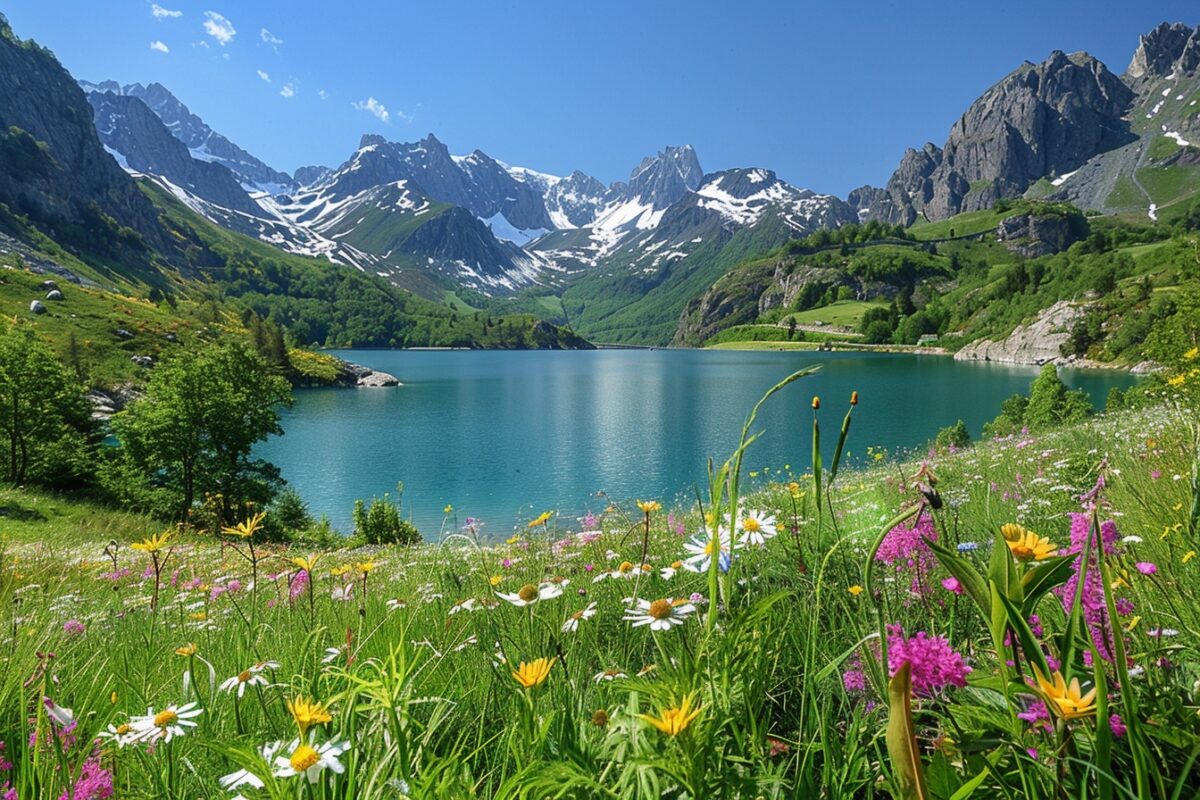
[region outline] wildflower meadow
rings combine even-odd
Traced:
[[[737,449],[690,498],[600,498],[594,511],[576,519],[546,509],[501,542],[480,535],[481,522],[446,508],[446,531],[423,545],[307,550],[261,541],[262,512],[214,537],[183,529],[131,531],[111,541],[6,538],[0,592],[6,614],[0,678],[0,783],[5,800],[36,798],[712,798],[1195,797],[1200,783],[1200,713],[1197,427],[1187,405],[1169,400],[1035,436],[1022,432],[964,449],[930,450],[922,459],[873,460],[849,469],[856,397],[812,401],[813,449],[788,466],[755,463],[755,412]],[[803,370],[767,393],[803,391]]]

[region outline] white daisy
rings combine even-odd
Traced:
[[[337,660],[342,656],[344,648],[340,647],[330,647],[325,649],[325,654],[322,658],[322,664],[330,664]]]
[[[388,599],[385,604],[389,611],[394,611],[407,606],[407,602],[401,599]]]
[[[351,743],[344,741],[339,741],[335,738],[315,748],[298,740],[293,740],[286,750],[291,755],[286,757],[281,755],[274,758],[274,776],[283,778],[304,775],[311,784],[315,784],[324,769],[329,769],[338,774],[344,773],[345,768],[337,758],[349,748]]]
[[[171,705],[157,713],[149,708],[146,715],[133,718],[130,723],[135,732],[133,740],[142,741],[155,738],[166,743],[186,733],[187,729],[196,727],[198,723],[193,719],[203,713],[203,709],[198,707],[197,703],[193,702],[181,706]]]
[[[563,633],[571,633],[577,631],[582,620],[592,619],[597,612],[597,602],[591,602],[585,609],[575,612],[569,616],[562,626]]]
[[[775,515],[768,515],[764,512],[758,511],[749,511],[739,518],[738,528],[741,532],[740,541],[743,545],[759,547],[764,545],[768,539],[773,538],[777,532]]]
[[[670,580],[674,578],[680,568],[684,566],[682,561],[677,560],[669,566],[660,569],[659,574],[662,580]]]
[[[262,673],[268,669],[279,669],[278,662],[269,661],[259,663],[244,671],[222,682],[219,687],[220,690],[229,692],[236,689],[239,700],[243,696],[248,685],[267,686],[268,682]]]
[[[599,683],[603,681],[612,681],[621,678],[626,678],[628,674],[616,669],[608,669],[597,673],[596,674],[593,679],[595,683]]]
[[[248,785],[258,789],[264,788],[264,782],[253,773],[248,770],[242,769],[224,776],[219,779],[219,783],[222,788],[228,791],[233,791],[242,786]]]
[[[467,598],[457,602],[450,607],[449,614],[452,615],[465,611],[469,612],[475,610],[478,604],[477,598]]]
[[[505,593],[495,592],[496,596],[516,606],[521,607],[532,605],[538,602],[561,596],[563,591],[562,585],[550,582],[544,582],[539,585],[527,584],[523,586],[515,593]]]
[[[136,741],[136,731],[130,723],[123,723],[119,725],[109,724],[106,729],[98,733],[98,738],[114,743],[119,748],[123,748],[127,745]]]
[[[673,626],[682,624],[688,615],[696,611],[696,606],[683,599],[664,598],[652,601],[638,598],[636,607],[626,609],[624,620],[631,622],[633,627],[648,625],[652,631],[668,631]]]
[[[691,554],[683,561],[683,566],[691,572],[704,573],[708,571],[713,554],[719,550],[719,566],[723,571],[728,570],[732,557],[731,553],[732,547],[731,538],[729,530],[723,526],[719,530],[717,539],[712,538],[703,530],[690,540],[684,543],[685,550]]]

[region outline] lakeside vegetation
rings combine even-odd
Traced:
[[[0,588],[9,645],[0,690],[1,782],[18,797],[459,798],[752,797],[1187,796],[1200,782],[1194,763],[1200,740],[1194,697],[1200,521],[1200,434],[1195,423],[1200,362],[1192,329],[1162,379],[1112,401],[1120,412],[1087,419],[1050,367],[1039,377],[1015,424],[971,448],[951,432],[920,461],[844,470],[843,445],[854,440],[854,404],[812,400],[813,457],[808,469],[742,469],[757,430],[751,413],[739,451],[713,469],[708,489],[692,507],[665,508],[652,498],[608,505],[576,520],[545,510],[504,543],[481,539],[479,522],[448,508],[440,539],[415,548],[396,497],[356,508],[357,537],[342,544],[289,534],[316,526],[294,495],[263,505],[261,466],[247,461],[241,443],[269,432],[286,384],[253,367],[254,351],[234,339],[218,342],[156,373],[147,394],[113,424],[132,445],[125,466],[164,494],[143,513],[36,488],[4,489]],[[188,490],[178,470],[192,441],[198,455],[192,514],[179,514]],[[805,391],[803,370],[767,393]],[[29,386],[10,370],[0,372],[0,389]],[[35,341],[29,351],[49,365],[54,357]],[[139,446],[166,459],[139,464]],[[260,417],[243,421],[236,408],[258,409]],[[195,437],[167,419],[197,425]]]
[[[853,331],[866,343],[910,345],[932,341],[954,351],[978,339],[1001,339],[1059,301],[1067,300],[1083,308],[1062,354],[1127,367],[1151,357],[1162,331],[1200,312],[1200,251],[1196,247],[1200,225],[1200,202],[1166,222],[1090,217],[1065,204],[1022,200],[998,202],[994,208],[901,230],[874,223],[818,233],[792,243],[775,254],[739,266],[716,283],[712,291],[754,305],[753,314],[728,316],[743,324],[736,331],[722,330],[709,336],[703,344],[728,344],[742,334],[750,341],[795,339],[788,331],[792,319],[799,325],[820,323]],[[1070,245],[1055,253],[1030,257],[995,239],[994,232],[1001,219],[1028,214],[1039,220],[1060,220]],[[765,275],[778,269],[793,279],[804,274],[799,289],[757,311]],[[758,330],[759,326],[780,326],[780,331]]]

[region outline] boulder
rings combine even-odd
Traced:
[[[996,230],[996,238],[1010,250],[1028,258],[1034,258],[1064,251],[1078,239],[1078,232],[1069,219],[1063,216],[1051,215],[1023,214],[1011,216],[1001,220]]]
[[[145,355],[135,355],[130,358],[132,362],[140,366],[147,368],[153,367],[155,363],[155,359],[151,356]]]
[[[125,329],[118,329],[116,332],[116,336],[120,339],[126,340],[130,339],[134,337],[133,333]]]
[[[1087,312],[1087,305],[1061,301],[1042,311],[1036,319],[1028,324],[1019,326],[1005,339],[998,341],[980,340],[967,345],[955,354],[955,360],[978,360],[1012,364],[1041,365],[1048,363],[1067,363],[1061,352],[1061,347],[1069,339],[1071,326]]]
[[[58,287],[55,281],[51,280],[45,280],[40,283],[40,288],[44,291],[48,291],[57,289]]]
[[[46,295],[46,299],[52,301],[61,301],[65,300],[64,295],[58,289],[54,289],[49,291]]]
[[[370,388],[391,387],[400,386],[399,380],[394,376],[384,372],[372,371],[367,374],[359,377],[357,381],[357,386]]]
[[[30,312],[36,315],[45,313],[47,309],[41,301],[37,300],[32,300],[29,307]]]

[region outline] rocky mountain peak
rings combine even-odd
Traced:
[[[1200,66],[1200,27],[1194,29],[1182,23],[1169,24],[1164,21],[1148,34],[1140,36],[1138,46],[1126,71],[1126,77],[1133,79],[1148,77],[1164,77],[1174,74],[1191,74]]]
[[[669,146],[654,156],[645,157],[633,171],[623,193],[627,199],[633,199],[658,207],[665,207],[679,200],[689,191],[699,186],[704,174],[694,149],[690,144],[680,147]]]
[[[382,135],[369,133],[365,133],[361,136],[358,148],[360,150],[370,146],[378,146],[385,145],[389,142]]]

